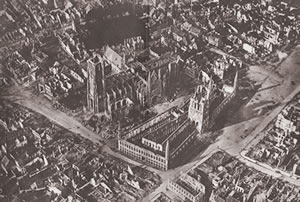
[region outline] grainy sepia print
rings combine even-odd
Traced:
[[[300,202],[300,0],[0,0],[0,202]]]

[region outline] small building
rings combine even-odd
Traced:
[[[209,44],[213,46],[218,47],[222,45],[222,42],[221,37],[219,33],[215,31],[211,31],[213,32],[208,33],[204,38],[208,43]]]
[[[167,188],[173,192],[180,198],[184,201],[198,202],[202,202],[204,198],[205,191],[205,187],[199,180],[194,178],[188,174],[186,173],[181,172],[179,177],[178,177],[174,180],[169,180],[168,182],[168,186]]]

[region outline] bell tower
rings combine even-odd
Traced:
[[[190,102],[188,112],[188,116],[190,120],[196,123],[198,130],[201,134],[207,125],[209,120],[209,107],[211,91],[213,86],[212,85],[212,80],[209,80],[208,82],[201,84],[198,86],[196,91],[192,97],[190,98]]]

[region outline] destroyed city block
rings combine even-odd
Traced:
[[[208,202],[300,202],[300,0],[0,0],[0,202]]]

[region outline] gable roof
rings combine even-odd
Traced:
[[[111,48],[107,46],[105,51],[104,56],[111,62],[116,65],[119,64],[123,63],[122,62],[122,57],[112,49]]]

